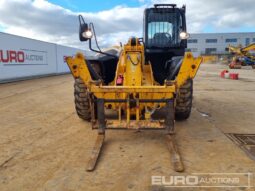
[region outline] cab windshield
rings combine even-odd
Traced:
[[[180,41],[179,35],[181,26],[181,18],[180,14],[176,13],[160,13],[151,12],[149,15],[148,19],[147,34],[148,42],[147,46],[150,47],[161,47],[159,48],[165,47],[169,47],[177,45]]]

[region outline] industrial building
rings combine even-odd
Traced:
[[[255,43],[255,32],[251,32],[253,33],[201,33],[191,34],[189,39],[188,42],[188,51],[192,51],[195,56],[202,55],[207,54],[205,55],[216,54],[226,54],[226,46],[227,48],[229,44],[236,46],[241,44],[242,46],[246,46],[252,43]]]

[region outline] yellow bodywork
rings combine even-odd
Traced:
[[[113,127],[117,126],[133,126],[139,126],[139,124],[144,123],[149,124],[145,121],[149,120],[150,116],[149,112],[145,113],[146,120],[140,121],[140,118],[142,110],[153,109],[163,107],[166,103],[139,103],[139,100],[145,99],[152,100],[174,99],[179,92],[179,88],[189,79],[193,79],[195,76],[202,61],[202,57],[194,58],[191,52],[186,53],[184,57],[183,62],[178,75],[174,81],[165,81],[164,85],[159,85],[154,79],[151,64],[145,62],[144,54],[144,47],[137,38],[136,45],[131,45],[131,39],[122,49],[119,58],[114,81],[108,85],[104,85],[102,81],[93,81],[87,66],[86,59],[82,53],[77,53],[75,57],[67,57],[67,63],[74,78],[81,78],[87,87],[89,92],[99,99],[110,100],[126,100],[126,103],[109,102],[104,104],[106,108],[110,108],[119,112],[119,120],[118,124],[112,122],[108,122],[108,125],[112,124]],[[131,108],[130,105],[129,99],[135,99],[137,106]],[[126,114],[126,120],[123,122],[121,119],[121,110],[124,110]],[[154,124],[155,127],[160,127],[160,122],[150,121],[150,125]],[[123,84],[119,85],[117,83],[118,77],[123,77]],[[135,123],[130,121],[131,116],[135,116]],[[125,123],[125,125],[120,124]]]

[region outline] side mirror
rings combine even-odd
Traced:
[[[79,37],[80,41],[87,41],[89,38],[84,35],[84,31],[85,32],[89,30],[88,25],[87,23],[82,23],[81,25],[80,23],[79,32]]]

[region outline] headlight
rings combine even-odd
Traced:
[[[85,38],[91,39],[93,35],[92,31],[90,30],[88,30],[84,32],[83,31],[82,36]]]
[[[181,40],[184,40],[189,38],[191,36],[189,34],[185,32],[181,32],[180,35]]]

